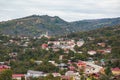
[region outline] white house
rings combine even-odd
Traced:
[[[102,71],[103,69],[103,67],[97,65],[90,62],[84,62],[86,63],[86,67],[85,72],[87,74],[97,73]]]
[[[65,74],[65,76],[74,76],[74,71],[67,71]]]
[[[44,61],[35,61],[33,62],[39,65]]]
[[[69,71],[68,70],[65,74],[65,76],[74,77],[75,79],[76,80],[80,80],[80,76],[79,72]]]
[[[40,71],[38,71],[28,70],[28,73],[27,71],[26,77],[37,77],[44,76],[44,73]]]
[[[79,39],[81,40],[77,41],[77,46],[80,47],[85,43],[83,39]]]
[[[92,50],[90,51],[88,51],[89,56],[90,55],[92,55],[96,54],[96,51]]]
[[[53,77],[57,77],[62,75],[59,73],[52,73]]]

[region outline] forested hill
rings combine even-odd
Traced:
[[[69,38],[81,38],[79,37],[84,38],[89,37],[102,38],[107,38],[114,37],[119,38],[116,36],[120,36],[120,25],[117,25],[113,26],[105,27],[93,30],[89,31],[78,32],[69,34],[68,37]]]
[[[89,50],[93,49],[97,49],[98,46],[96,46],[97,43],[101,43],[102,42],[107,44],[108,46],[109,44],[112,49],[112,52],[110,56],[109,54],[109,58],[112,59],[112,58],[115,59],[120,59],[120,25],[116,25],[118,26],[107,27],[94,30],[82,32],[73,33],[67,36],[67,38],[71,38],[70,39],[72,38],[77,39],[81,38],[85,40],[86,42],[84,46],[86,46],[82,48],[84,49],[88,49]]]
[[[67,34],[69,33],[81,31],[92,30],[94,29],[103,27],[116,25],[120,24],[120,18],[114,18],[102,19],[86,20],[77,21],[73,22],[69,22],[65,21],[57,16],[52,17],[47,15],[40,16],[38,15],[33,15],[31,16],[30,16],[22,18],[12,20],[1,22],[0,23],[0,33],[2,33],[12,35],[17,35],[34,36],[38,36],[46,32],[48,32],[50,36],[51,35],[62,35],[67,33]]]

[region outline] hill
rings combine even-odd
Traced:
[[[26,74],[28,70],[37,70],[47,72],[58,72],[63,73],[59,68],[54,66],[47,62],[50,61],[48,60],[54,61],[59,64],[60,62],[61,64],[61,60],[59,60],[60,55],[62,55],[64,56],[62,62],[63,63],[67,64],[70,59],[72,62],[76,62],[79,60],[88,60],[88,58],[92,58],[95,62],[99,62],[98,63],[97,65],[101,65],[100,61],[102,58],[105,62],[104,68],[109,67],[113,68],[118,67],[120,67],[120,44],[120,25],[116,26],[109,27],[103,28],[102,28],[95,30],[80,32],[68,35],[69,40],[78,40],[83,39],[85,42],[83,46],[79,47],[76,46],[75,49],[76,51],[74,52],[70,50],[69,53],[65,53],[63,49],[61,49],[58,51],[53,51],[52,47],[48,50],[42,49],[42,44],[46,43],[51,40],[52,41],[56,40],[54,41],[61,40],[58,38],[52,39],[48,39],[44,37],[43,37],[40,39],[26,38],[13,37],[4,35],[0,35],[0,61],[4,61],[12,67],[13,73],[18,74],[22,74],[20,73]],[[94,55],[87,55],[88,51],[92,50],[96,51],[101,50],[105,50],[109,48],[111,48],[111,53],[98,53]],[[33,62],[35,61],[43,61],[43,63],[39,65]],[[102,47],[103,46],[98,46],[97,43],[105,43],[106,46]],[[75,52],[77,51],[82,51],[82,54]],[[92,39],[94,40],[89,40],[88,37],[94,38]],[[13,53],[17,55],[11,56]],[[65,40],[66,36],[65,35],[65,39],[64,37],[61,37]],[[25,44],[27,44],[27,46],[22,46]],[[48,45],[51,46],[53,45]],[[101,79],[104,80],[106,79]],[[109,80],[108,78],[107,80]]]
[[[107,27],[94,30],[82,32],[73,33],[68,35],[68,37],[69,39],[74,38],[72,39],[77,39],[81,38],[85,40],[86,42],[82,48],[81,49],[82,51],[95,50],[100,49],[104,49],[110,47],[112,50],[111,54],[108,54],[108,57],[105,59],[110,59],[108,60],[115,59],[119,59],[120,57],[120,44],[119,46],[120,42],[120,25],[116,25],[118,26]],[[107,45],[109,46],[101,47],[100,47],[96,44],[98,43],[105,43]],[[104,56],[103,56],[99,58],[104,58]],[[91,38],[92,40],[89,39]],[[97,57],[98,59],[98,56]]]
[[[102,19],[86,20],[77,21],[73,22],[69,22],[65,21],[62,19],[56,16],[53,17],[46,15],[41,16],[37,15],[33,15],[31,16],[30,16],[22,18],[11,20],[3,22],[0,22],[0,32],[4,34],[15,35],[33,36],[38,36],[46,32],[48,32],[50,36],[51,35],[61,35],[70,33],[75,32],[81,31],[92,30],[98,28],[109,26],[111,26],[115,25],[120,24],[120,18],[114,18]]]

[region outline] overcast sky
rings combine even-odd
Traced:
[[[45,15],[54,16],[58,16],[67,21],[73,21],[87,19],[105,18],[120,17],[120,0],[0,0],[0,21],[5,21],[7,20],[19,18],[35,14],[38,15]]]

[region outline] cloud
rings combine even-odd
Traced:
[[[120,5],[120,0],[0,0],[0,17],[1,15],[0,21],[12,19],[18,18],[31,15],[33,14],[42,15],[47,15],[45,14],[52,16],[58,16],[64,19],[64,20],[71,21],[79,20],[84,19],[93,19],[100,18],[115,17],[119,17],[120,15],[120,9],[119,11]]]

